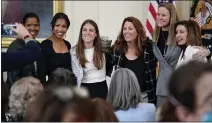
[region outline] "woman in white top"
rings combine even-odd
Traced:
[[[87,19],[89,20],[85,20],[81,26],[77,45],[71,49],[71,54],[72,60],[71,62],[73,71],[77,78],[78,87],[79,86],[83,86],[87,88],[89,90],[91,98],[98,97],[105,99],[107,95],[108,89],[106,81],[106,80],[105,57],[102,50],[101,46],[99,30],[97,25],[93,20]]]
[[[179,46],[180,46],[182,50],[179,58],[177,64],[176,68],[177,68],[182,65],[187,63],[192,60],[194,60],[193,57],[193,55],[197,53],[199,50],[196,46],[201,46],[202,44],[201,38],[200,29],[197,23],[196,22],[191,20],[187,21],[183,20],[185,21],[180,21],[175,24],[175,28],[176,41]],[[198,60],[204,61],[207,61],[206,57],[202,56],[203,57]]]

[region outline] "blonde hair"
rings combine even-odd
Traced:
[[[168,45],[176,45],[175,37],[175,33],[174,26],[177,21],[179,21],[179,20],[175,6],[171,3],[161,3],[158,8],[163,7],[164,7],[169,11],[170,15],[169,25],[169,29],[168,32],[169,32],[167,41]],[[158,41],[161,29],[161,27],[158,27],[156,22],[155,26],[155,30],[153,32],[153,41],[157,42]]]

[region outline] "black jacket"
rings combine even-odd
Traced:
[[[2,62],[2,66],[1,68],[2,72],[8,71],[16,69],[18,69],[27,65],[37,60],[38,60],[41,55],[41,50],[38,44],[36,43],[38,42],[33,41],[29,41],[26,45],[26,46],[22,51],[10,52],[7,53],[3,52],[1,53],[2,57]]]
[[[151,40],[150,40],[147,38],[144,48],[144,53],[145,71],[145,75],[144,75],[146,80],[145,80],[147,88],[148,99],[149,103],[152,103],[156,104],[156,60],[154,55],[153,52]],[[110,76],[112,72],[113,66],[115,65],[119,67],[122,67],[123,57],[124,56],[124,52],[120,50],[121,51],[114,51],[112,46],[112,48],[106,54],[106,68],[107,76]]]
[[[34,62],[33,62],[31,63],[30,63],[27,65],[21,68],[10,71],[7,71],[7,81],[6,81],[10,86],[16,81],[23,77],[30,76],[36,77],[36,70]],[[8,48],[7,51],[8,52],[20,51],[24,50],[24,48],[26,45],[24,41],[25,40],[17,39],[11,43]],[[40,43],[38,42],[37,42],[38,44]]]

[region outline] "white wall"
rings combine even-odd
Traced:
[[[191,1],[188,0],[186,1],[177,1],[176,3],[176,7],[178,14],[180,18],[180,19],[184,20],[188,20],[190,16],[190,10],[192,5],[192,1],[190,0]]]
[[[128,16],[132,16],[137,17],[141,21],[143,25],[145,25],[145,21],[148,15],[148,13],[149,1],[64,1],[64,12],[69,16],[71,23],[70,29],[68,30],[67,35],[67,40],[71,42],[71,43],[73,47],[76,43],[78,38],[80,27],[83,21],[87,19],[92,19],[98,24],[101,36],[108,36],[114,41],[116,38],[120,30],[123,19]],[[189,13],[191,5],[191,1],[177,1],[176,4],[178,13],[180,17],[180,19],[188,19],[189,17]]]
[[[120,30],[123,19],[128,16],[132,16],[136,17],[141,20],[142,23],[145,24],[145,20],[147,16],[147,12],[149,3],[149,1],[64,1],[64,12],[69,16],[71,23],[70,28],[67,33],[67,40],[69,40],[73,47],[76,43],[78,38],[80,27],[83,21],[87,19],[92,19],[98,24],[101,36],[108,36],[114,41],[116,38]]]
[[[76,43],[78,38],[80,27],[83,21],[87,19],[93,19],[98,24],[100,31],[100,35],[103,36],[108,36],[114,41],[116,38],[120,30],[123,19],[128,16],[132,16],[137,17],[141,21],[143,25],[145,25],[145,21],[147,17],[148,13],[149,1],[64,1],[64,12],[68,15],[71,22],[70,29],[68,30],[66,39],[71,42],[71,43],[73,47]],[[188,19],[189,17],[189,13],[191,5],[191,1],[178,1],[176,2],[177,6],[177,9],[181,19]],[[4,78],[6,78],[6,74],[4,72]],[[1,50],[6,51],[5,47]]]

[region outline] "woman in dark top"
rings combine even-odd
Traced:
[[[8,83],[9,87],[11,87],[13,83],[23,77],[30,76],[37,77],[37,69],[35,63],[36,65],[36,61],[35,61],[19,69],[14,70],[10,71],[7,71],[7,80],[6,82]],[[40,28],[40,24],[39,17],[34,13],[27,13],[23,18],[23,24],[27,30],[28,30],[32,37],[33,38],[35,39],[39,32]],[[20,51],[25,50],[23,49],[27,46],[26,45],[24,41],[25,40],[20,39],[16,39],[16,40],[12,42],[9,46],[7,50],[7,52]],[[38,44],[40,43],[38,42],[37,42]]]
[[[16,23],[16,29],[12,29],[17,35],[15,36],[19,39],[25,40],[26,46],[22,51],[16,51],[7,53],[3,52],[1,54],[2,61],[1,62],[1,68],[2,72],[9,71],[14,69],[18,69],[24,66],[25,66],[30,63],[37,60],[40,57],[41,53],[39,46],[35,40],[36,39],[33,39],[31,35],[28,31],[22,24],[18,23]]]
[[[126,17],[123,22],[120,33],[118,37],[110,51],[106,53],[106,68],[107,76],[111,74],[114,67],[120,67],[127,68],[133,71],[135,74],[138,80],[142,94],[141,97],[142,97],[142,101],[156,104],[156,93],[155,95],[156,87],[156,60],[153,53],[151,41],[146,37],[145,30],[143,26],[139,20],[137,18],[133,17]]]
[[[72,71],[71,64],[70,62],[71,58],[69,51],[71,48],[71,46],[69,42],[63,39],[70,25],[70,23],[69,19],[67,15],[63,13],[57,13],[53,18],[51,22],[52,31],[52,35],[41,43],[42,57],[38,62],[38,76],[40,80],[43,84],[45,84],[47,80],[46,81],[46,77],[50,76],[53,71],[57,68],[65,68],[70,70],[71,71]]]
[[[1,66],[2,64],[1,68],[2,72],[4,72],[9,70],[18,69],[38,59],[40,56],[41,55],[39,46],[38,45],[35,40],[36,39],[33,39],[31,35],[28,31],[22,24],[17,23],[15,24],[17,28],[16,29],[12,29],[17,35],[15,36],[19,39],[25,40],[26,46],[23,51],[16,51],[7,53],[3,52],[1,54],[2,61]],[[1,78],[2,85],[1,86],[1,95],[2,99],[1,106],[2,106],[1,111],[1,120],[2,122],[6,122],[7,120],[5,113],[8,109],[8,97],[9,91],[7,85],[8,84],[3,81],[3,78]],[[2,73],[0,74],[3,75]]]

